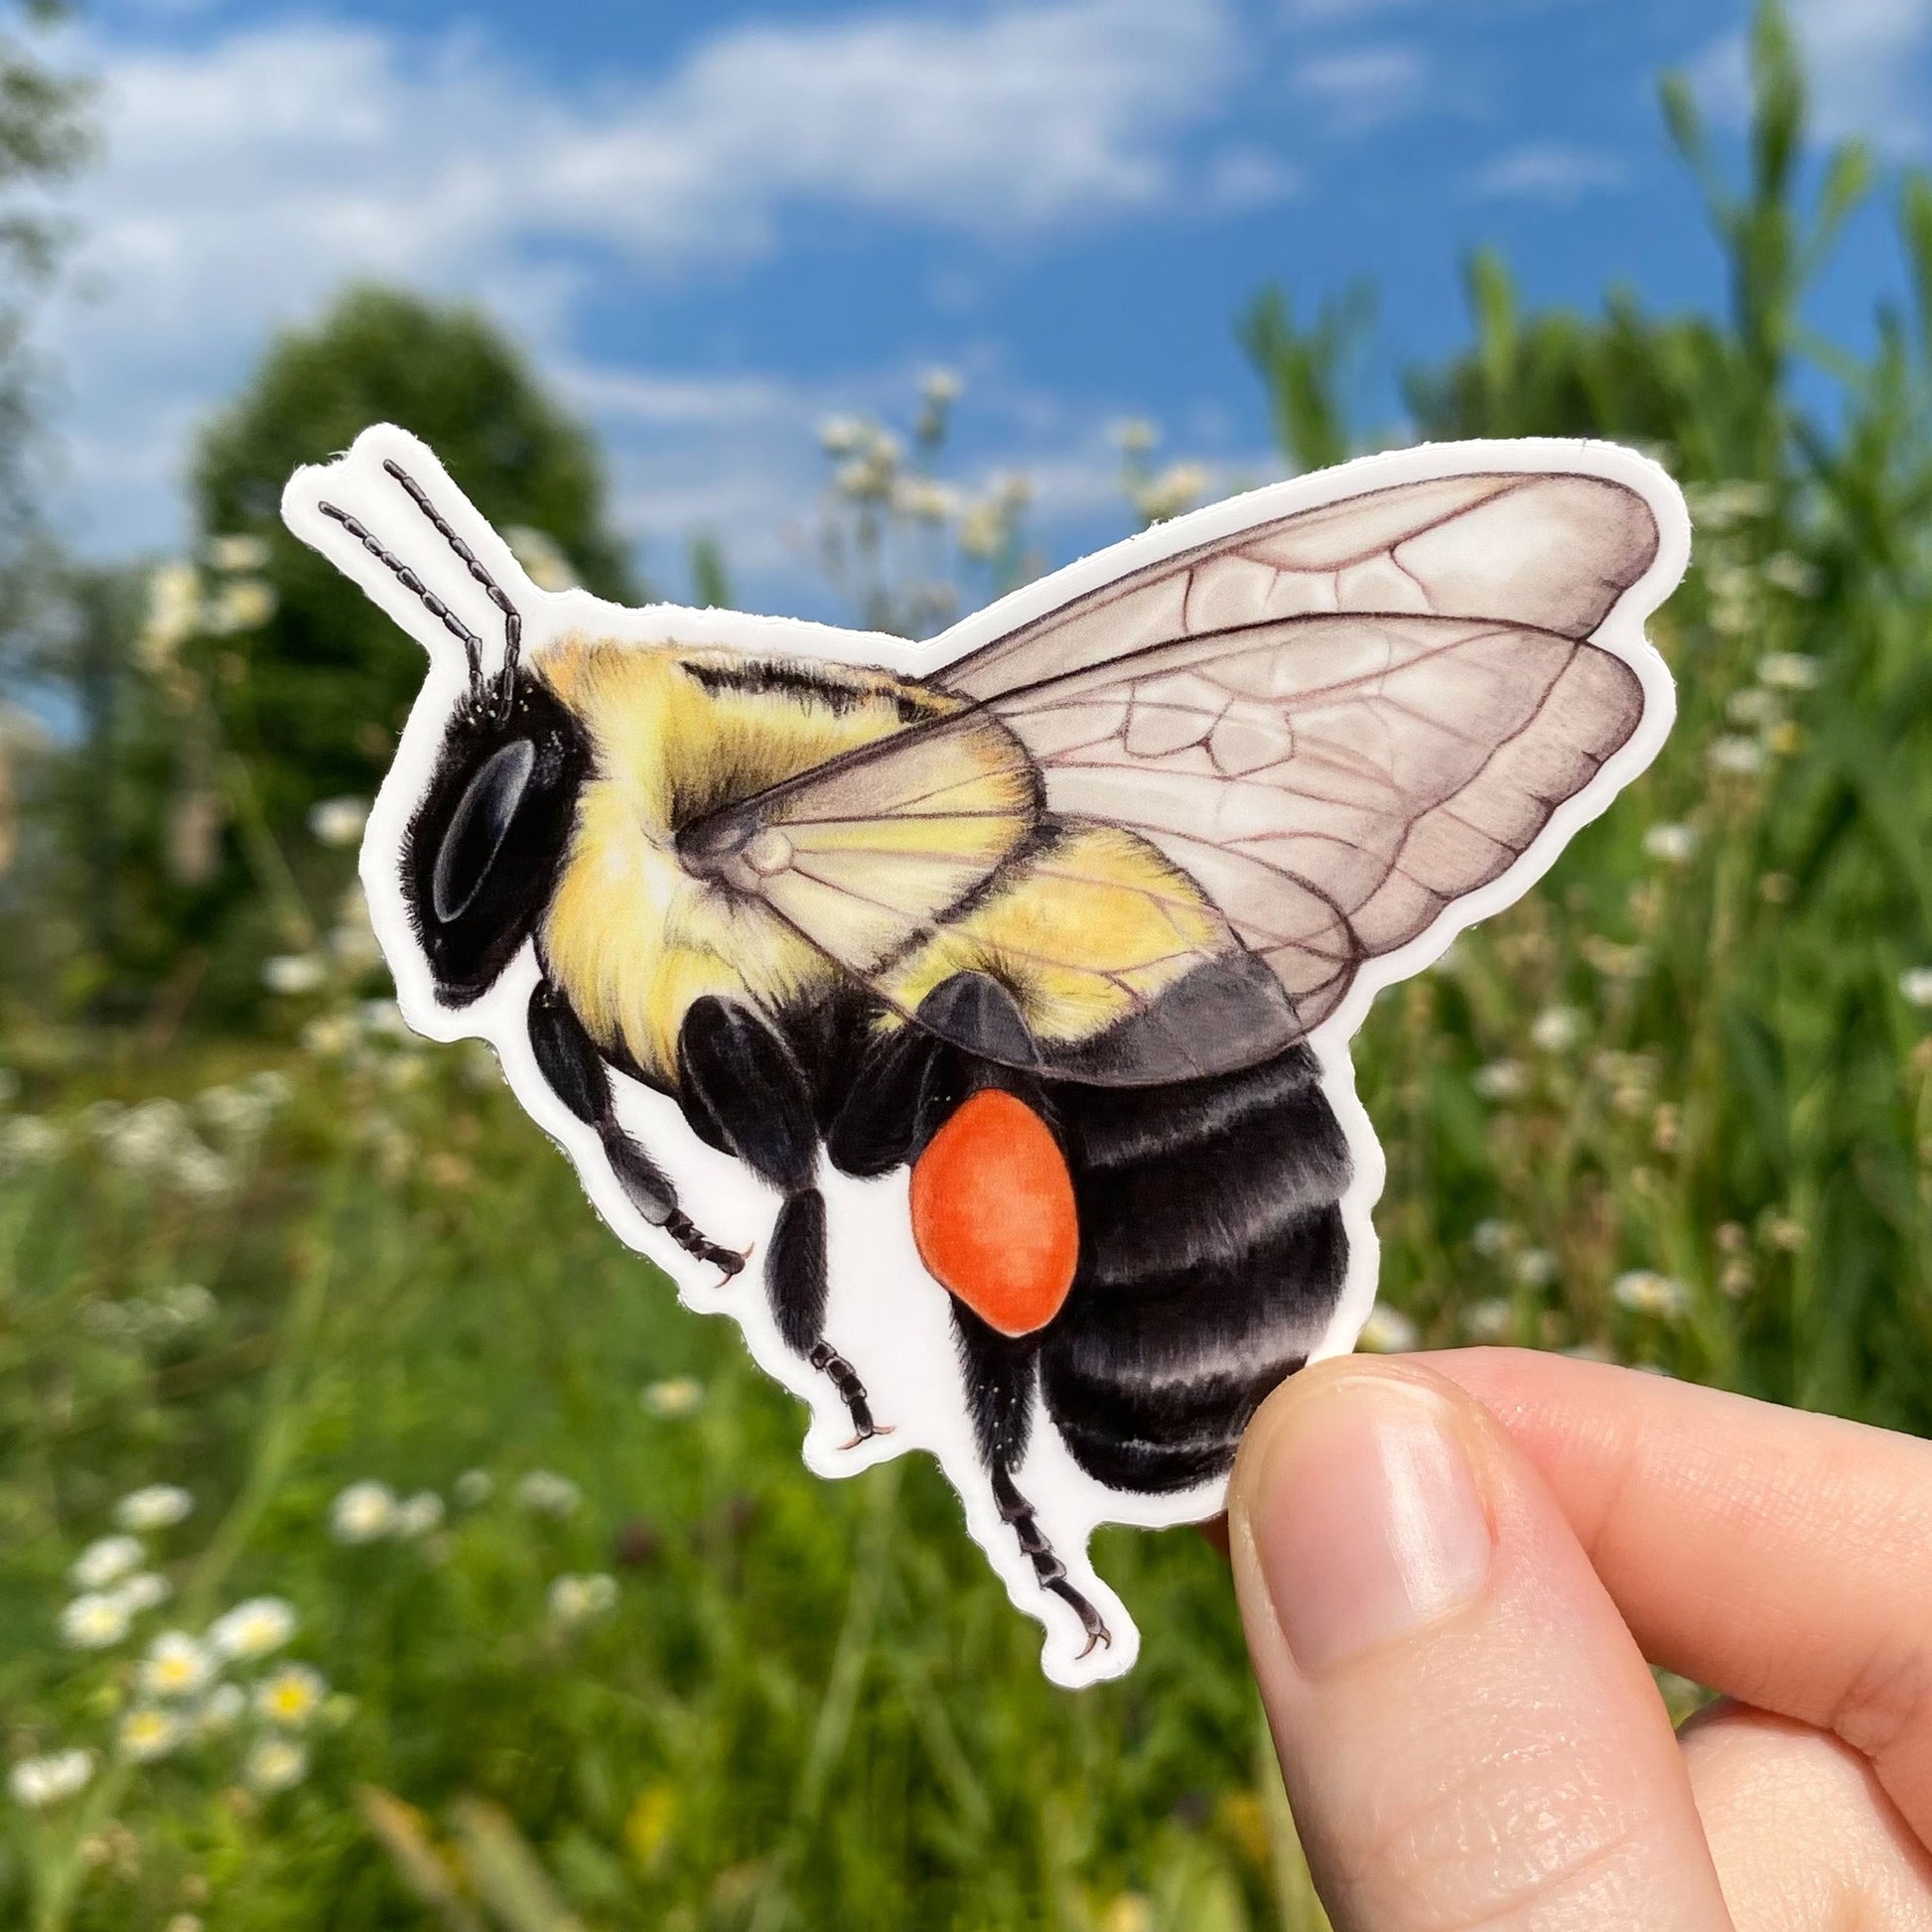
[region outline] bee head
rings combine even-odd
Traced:
[[[521,665],[521,615],[418,483],[392,460],[382,466],[451,548],[504,621],[504,646],[499,669],[485,675],[483,638],[406,562],[383,546],[356,517],[327,501],[319,506],[382,563],[465,647],[469,686],[450,717],[428,785],[410,821],[401,852],[403,896],[442,1002],[468,1006],[492,985],[529,937],[551,895],[574,822],[577,793],[591,760],[585,734],[545,682]]]

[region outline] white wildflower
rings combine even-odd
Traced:
[[[258,1792],[270,1795],[289,1789],[302,1780],[308,1771],[309,1761],[307,1750],[303,1746],[288,1739],[271,1736],[258,1740],[244,1760],[243,1775],[247,1783]]]
[[[547,1599],[550,1616],[560,1625],[572,1627],[609,1612],[616,1605],[619,1595],[617,1582],[607,1574],[559,1576],[550,1587]]]
[[[1002,506],[997,502],[982,500],[969,505],[961,518],[957,539],[963,555],[978,561],[986,561],[997,555],[1006,540],[1008,531],[1007,519]]]
[[[1777,693],[1762,686],[1749,686],[1730,693],[1725,703],[1725,714],[1733,724],[1761,730],[1773,728],[1782,721],[1784,715],[1782,703]]]
[[[332,848],[348,848],[359,840],[367,821],[369,808],[366,800],[353,796],[337,796],[320,801],[309,810],[307,822],[311,833],[319,843]]]
[[[186,1728],[178,1715],[150,1706],[138,1706],[123,1715],[117,1727],[117,1741],[122,1755],[133,1762],[153,1761],[169,1754],[185,1739]]]
[[[1807,560],[1789,552],[1778,552],[1766,559],[1761,568],[1763,579],[1794,598],[1809,599],[1817,596],[1822,584],[1822,575],[1818,568]]]
[[[1508,1222],[1493,1216],[1478,1222],[1472,1230],[1470,1237],[1471,1245],[1478,1254],[1492,1258],[1505,1254],[1515,1242],[1515,1231]]]
[[[473,1468],[464,1471],[458,1476],[454,1485],[454,1492],[458,1501],[467,1506],[477,1506],[487,1500],[493,1492],[493,1479],[487,1471],[480,1468]]]
[[[1772,491],[1768,485],[1753,481],[1729,480],[1708,484],[1690,486],[1686,491],[1695,521],[1714,532],[1766,514],[1772,505]]]
[[[128,1635],[133,1613],[117,1594],[89,1592],[75,1597],[64,1607],[59,1622],[60,1633],[64,1642],[74,1649],[95,1650],[110,1647],[121,1642]]]
[[[348,1055],[360,1043],[360,1035],[354,1022],[344,1014],[332,1013],[319,1016],[302,1028],[299,1037],[304,1050],[320,1058],[332,1058]]]
[[[1616,1277],[1611,1288],[1612,1297],[1618,1306],[1632,1312],[1667,1320],[1679,1318],[1689,1310],[1689,1294],[1682,1284],[1654,1270],[1630,1270]]]
[[[287,1728],[302,1728],[319,1712],[329,1687],[321,1673],[304,1664],[290,1663],[282,1666],[262,1679],[255,1689],[253,1703],[258,1715],[271,1724]]]
[[[1709,760],[1715,769],[1730,775],[1747,776],[1761,771],[1765,762],[1765,751],[1757,739],[1725,734],[1714,740],[1708,750]]]
[[[1130,418],[1114,424],[1109,431],[1110,438],[1125,455],[1133,456],[1146,454],[1158,445],[1160,433],[1156,425],[1145,418]]]
[[[1546,1288],[1558,1281],[1560,1266],[1557,1256],[1548,1249],[1527,1249],[1516,1256],[1512,1265],[1515,1278],[1524,1286],[1530,1288]]]
[[[1190,508],[1208,489],[1210,479],[1208,470],[1198,463],[1176,462],[1151,478],[1130,482],[1127,491],[1132,507],[1145,520],[1151,523],[1169,520]]]
[[[549,1470],[539,1469],[525,1474],[516,1484],[516,1498],[521,1505],[534,1513],[559,1518],[573,1514],[581,1500],[581,1489],[573,1480]]]
[[[156,1573],[144,1571],[127,1578],[112,1593],[130,1616],[137,1615],[166,1601],[172,1593],[172,1587],[165,1578]]]
[[[580,581],[566,551],[549,533],[528,525],[507,525],[502,533],[508,548],[531,581],[540,590],[555,593],[576,589]]]
[[[1692,825],[1681,823],[1658,823],[1647,829],[1643,841],[1643,849],[1646,856],[1661,863],[1676,866],[1688,866],[1695,858],[1700,842],[1699,832]]]
[[[863,446],[868,436],[868,426],[862,418],[846,415],[823,418],[818,426],[817,433],[820,446],[829,456],[846,455]]]
[[[703,1403],[705,1391],[702,1383],[688,1375],[650,1383],[642,1390],[640,1400],[648,1412],[663,1419],[681,1419],[695,1414]]]
[[[259,1133],[275,1111],[275,1104],[257,1090],[252,1082],[207,1088],[196,1098],[196,1107],[206,1122],[220,1133],[245,1138]]]
[[[1543,1010],[1531,1026],[1532,1042],[1541,1050],[1552,1053],[1564,1053],[1578,1042],[1583,1031],[1583,1016],[1574,1008],[1557,1006]]]
[[[959,372],[949,367],[937,366],[926,371],[920,382],[920,395],[927,404],[937,407],[945,407],[957,401],[963,392],[964,382]]]
[[[1816,656],[1795,652],[1770,653],[1760,659],[1756,668],[1756,674],[1761,683],[1776,690],[1810,690],[1818,684],[1821,668],[1820,660]]]
[[[16,1802],[29,1809],[40,1810],[76,1795],[89,1782],[95,1765],[94,1753],[86,1749],[74,1748],[24,1758],[13,1766],[8,1777],[9,1789]]]
[[[924,478],[906,478],[898,481],[894,486],[893,503],[897,512],[914,519],[936,524],[942,523],[959,512],[960,504],[957,492],[945,485]]]
[[[151,574],[148,584],[148,610],[134,649],[138,663],[151,674],[165,670],[173,662],[182,644],[195,634],[201,615],[201,579],[193,564],[177,560],[162,564]]]
[[[62,1150],[63,1136],[55,1124],[39,1116],[21,1115],[12,1117],[0,1124],[0,1167],[10,1172],[26,1167],[42,1165],[56,1158]]]
[[[220,1155],[197,1141],[190,1141],[179,1150],[170,1168],[170,1176],[180,1193],[195,1199],[213,1199],[227,1192],[235,1180],[231,1166]]]
[[[1520,1097],[1527,1089],[1529,1075],[1521,1063],[1511,1059],[1501,1059],[1479,1068],[1474,1075],[1472,1083],[1478,1095],[1488,1100],[1505,1101]]]
[[[1416,1349],[1420,1338],[1416,1323],[1406,1314],[1385,1303],[1377,1301],[1363,1324],[1357,1343],[1358,1350],[1379,1353],[1401,1353]]]
[[[294,997],[315,992],[325,984],[328,973],[327,962],[317,954],[287,954],[270,957],[262,965],[261,978],[268,990],[279,995]]]
[[[1462,1310],[1461,1323],[1464,1332],[1472,1341],[1490,1343],[1507,1340],[1514,1331],[1514,1311],[1510,1301],[1501,1297],[1485,1299]]]
[[[70,1567],[68,1578],[76,1588],[86,1590],[104,1589],[139,1568],[145,1559],[144,1547],[134,1536],[115,1535],[96,1540],[88,1545]]]
[[[292,1637],[298,1626],[298,1617],[292,1605],[278,1597],[267,1596],[246,1600],[217,1619],[209,1628],[208,1639],[215,1651],[225,1658],[241,1660],[258,1658],[278,1649]]]
[[[1900,974],[1898,984],[1900,994],[1907,1003],[1917,1008],[1932,1008],[1932,965],[1908,969]]]
[[[110,1162],[130,1173],[152,1173],[171,1166],[188,1144],[197,1145],[183,1108],[173,1100],[158,1097],[126,1109],[96,1102],[82,1117]]]
[[[139,1670],[140,1687],[149,1695],[158,1698],[179,1698],[193,1695],[204,1689],[216,1673],[216,1661],[206,1645],[182,1630],[161,1632],[154,1640]]]
[[[442,1525],[446,1512],[442,1497],[435,1492],[426,1490],[417,1493],[399,1502],[395,1510],[393,1534],[404,1539],[419,1539],[432,1533]]]
[[[356,1010],[357,1022],[366,1036],[395,1044],[416,1045],[419,1038],[402,1014],[399,1004],[394,999],[374,999],[358,1003]]]
[[[394,1534],[397,1527],[397,1498],[388,1485],[378,1480],[362,1480],[349,1485],[339,1493],[331,1506],[330,1519],[331,1532],[337,1541],[346,1544],[365,1544]]]
[[[197,1735],[205,1737],[221,1735],[231,1730],[240,1721],[246,1709],[246,1697],[239,1685],[223,1683],[214,1687],[193,1714],[193,1723]]]
[[[258,628],[272,618],[277,607],[275,592],[267,581],[253,577],[238,577],[221,584],[203,612],[202,622],[210,635],[224,636]]]
[[[185,1330],[204,1325],[218,1313],[219,1306],[212,1294],[200,1283],[188,1282],[175,1285],[158,1293],[153,1299],[157,1314],[171,1327]]]
[[[269,560],[269,548],[265,538],[250,534],[227,534],[209,538],[207,547],[207,561],[215,571],[234,573],[261,571]]]

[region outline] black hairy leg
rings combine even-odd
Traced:
[[[848,1408],[856,1433],[846,1449],[892,1430],[874,1420],[864,1384],[850,1363],[824,1337],[829,1295],[825,1203],[816,1183],[819,1139],[809,1079],[788,1045],[766,1023],[744,1008],[709,995],[691,1004],[679,1033],[677,1098],[691,1128],[710,1145],[740,1161],[783,1196],[764,1270],[766,1291],[780,1337],[787,1347],[829,1378]]]
[[[1039,1526],[1032,1503],[1018,1488],[1014,1473],[1024,1456],[1030,1435],[1038,1348],[1035,1338],[1003,1336],[955,1299],[951,1309],[969,1414],[981,1459],[989,1471],[996,1506],[1003,1521],[1010,1525],[1041,1587],[1067,1603],[1078,1617],[1087,1638],[1082,1657],[1100,1645],[1111,1645],[1111,1635],[1097,1608],[1068,1581],[1066,1570]]]
[[[536,1062],[546,1082],[576,1117],[593,1126],[626,1197],[648,1223],[661,1227],[693,1258],[721,1269],[727,1280],[742,1271],[746,1256],[710,1241],[680,1209],[674,1185],[617,1119],[608,1067],[562,991],[547,980],[539,982],[528,1007],[527,1028]]]

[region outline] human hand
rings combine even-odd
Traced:
[[[1932,1444],[1612,1367],[1515,1350],[1470,1350],[1398,1359],[1348,1358],[1304,1371],[1269,1399],[1245,1439],[1230,1492],[1230,1549],[1251,1653],[1312,1872],[1338,1932],[1695,1932],[1932,1927]],[[1729,1694],[1674,1735],[1644,1658]]]

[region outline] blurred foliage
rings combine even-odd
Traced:
[[[941,476],[941,460],[964,381],[953,369],[934,368],[921,379],[919,407],[903,436],[869,415],[835,415],[820,423],[817,436],[829,469],[816,529],[818,563],[864,628],[916,639],[929,637],[953,621],[967,597],[986,602],[1041,573],[1043,562],[1028,541],[1026,517],[1034,493],[1030,479],[1012,472],[989,478],[978,491],[968,491]]]
[[[625,603],[643,594],[608,521],[601,458],[589,435],[545,393],[520,353],[481,312],[369,286],[349,290],[315,325],[281,335],[244,391],[204,433],[195,464],[196,548],[134,583],[126,571],[69,570],[65,593],[41,619],[37,675],[71,694],[80,732],[67,755],[28,763],[42,833],[0,900],[18,934],[11,961],[16,988],[60,987],[66,1007],[101,1020],[143,1020],[164,1035],[191,1014],[201,1027],[245,1021],[258,1000],[264,958],[311,954],[329,942],[350,873],[342,855],[318,850],[304,829],[309,815],[332,798],[367,798],[380,778],[422,675],[422,661],[337,570],[287,532],[279,516],[280,489],[297,465],[327,460],[372,421],[389,420],[422,435],[546,589],[576,583]]]
[[[603,1230],[480,1048],[431,1048],[357,992],[355,950],[324,933],[275,972],[294,1049],[51,1021],[23,1002],[7,1035],[0,1113],[0,1672],[11,1767],[0,1811],[0,1921],[52,1932],[349,1929],[1051,1927],[1063,1932],[1314,1932],[1322,1924],[1255,1708],[1223,1564],[1197,1536],[1108,1532],[1095,1553],[1144,1629],[1133,1677],[1073,1696],[1039,1678],[1037,1627],[1014,1612],[923,1458],[827,1485],[800,1466],[801,1411],[751,1367],[732,1327],[673,1311],[667,1284]],[[1863,359],[1806,338],[1802,301],[1866,174],[1857,150],[1802,168],[1803,83],[1778,16],[1762,14],[1752,43],[1757,113],[1735,188],[1676,86],[1665,102],[1732,269],[1728,315],[1653,318],[1622,296],[1591,317],[1524,312],[1500,263],[1477,258],[1469,349],[1408,387],[1429,434],[1610,433],[1643,441],[1688,483],[1698,530],[1694,572],[1652,629],[1680,678],[1682,721],[1656,765],[1526,898],[1378,1005],[1357,1047],[1363,1093],[1388,1149],[1384,1291],[1369,1345],[1506,1339],[1611,1358],[1925,1431],[1932,1401],[1932,182],[1906,176],[1895,208],[1911,287]],[[956,503],[915,531],[936,458],[842,425],[830,504],[879,620],[932,621],[934,581],[985,591]],[[1284,295],[1246,322],[1291,456],[1329,455],[1360,439],[1347,384],[1365,309],[1331,305],[1305,328]],[[293,779],[268,828],[247,904],[274,934],[354,816]],[[1198,477],[1153,466],[1150,426],[1121,433],[1131,515],[1172,514]],[[198,615],[280,565],[203,549],[186,651],[219,653]],[[100,641],[130,622],[106,586],[98,629],[69,639],[83,718]],[[178,774],[192,723],[155,700],[150,757]],[[236,494],[208,534],[273,536]],[[247,639],[249,668],[281,647],[280,605]],[[169,1526],[151,1495],[152,1483],[183,1484],[194,1512]],[[209,707],[247,772],[249,713]],[[260,1597],[253,1651],[218,1617]],[[111,836],[154,854],[164,831],[132,820]],[[374,768],[344,759],[327,783],[365,788]],[[161,1666],[210,1679],[168,1694]]]
[[[9,549],[18,543],[32,502],[30,466],[40,369],[26,343],[34,296],[44,289],[67,234],[66,225],[50,212],[44,191],[71,174],[91,150],[90,84],[50,60],[41,32],[64,17],[67,9],[51,0],[5,0],[0,6],[0,541]]]
[[[1753,1392],[1920,1430],[1932,1427],[1932,1234],[1927,1218],[1928,1052],[1910,972],[1932,956],[1932,181],[1910,172],[1898,189],[1898,232],[1914,289],[1911,315],[1880,313],[1878,353],[1864,363],[1834,347],[1808,356],[1803,302],[1848,217],[1871,190],[1871,166],[1855,143],[1805,167],[1803,78],[1783,16],[1763,8],[1749,44],[1755,104],[1741,188],[1726,180],[1683,83],[1665,83],[1666,121],[1701,187],[1731,271],[1728,316],[1648,318],[1630,296],[1613,296],[1600,317],[1522,313],[1506,268],[1491,254],[1470,264],[1473,343],[1443,369],[1412,372],[1407,395],[1424,436],[1605,435],[1645,444],[1687,484],[1698,532],[1694,573],[1652,629],[1680,681],[1680,722],[1659,762],[1523,906],[1459,939],[1449,964],[1382,1001],[1356,1054],[1392,1163],[1382,1226],[1390,1295],[1434,1336],[1574,1342],[1626,1354],[1662,1344],[1631,1272],[1658,1271],[1684,1316],[1659,1360]],[[1294,423],[1322,416],[1290,402],[1311,369],[1338,364],[1337,311],[1301,336],[1279,310],[1270,335],[1248,331],[1293,457],[1302,453]],[[1806,367],[1839,385],[1827,409],[1809,413],[1798,397]],[[1472,1330],[1466,1300],[1486,1282],[1492,1291]]]

